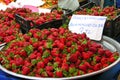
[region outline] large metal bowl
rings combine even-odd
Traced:
[[[120,56],[115,62],[110,65],[109,66],[97,71],[90,73],[78,76],[71,77],[57,78],[43,78],[35,77],[27,76],[19,74],[9,71],[3,67],[1,66],[3,65],[0,65],[0,69],[5,72],[13,76],[25,79],[38,80],[44,80],[42,79],[47,80],[69,80],[78,79],[85,78],[99,74],[104,72],[108,70],[120,62]],[[113,52],[118,51],[119,53],[119,57],[120,55],[120,44],[116,41],[106,36],[103,36],[102,40],[98,42],[102,45],[103,45],[103,47],[108,49],[112,51]]]

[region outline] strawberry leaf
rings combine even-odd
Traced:
[[[43,52],[43,54],[42,58],[47,58],[50,54],[47,50]]]
[[[33,46],[31,45],[29,45],[24,48],[24,49],[27,53],[29,56],[33,51]]]

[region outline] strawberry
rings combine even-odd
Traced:
[[[55,39],[55,38],[51,33],[48,37],[48,39],[54,41]]]
[[[35,59],[37,56],[37,55],[33,53],[29,55],[30,60],[31,59]]]
[[[56,77],[63,77],[63,75],[62,71],[56,71],[55,75],[56,73]]]
[[[84,50],[82,46],[78,45],[78,50],[81,52],[85,51]]]
[[[30,68],[29,68],[25,66],[23,66],[22,69],[22,74],[25,75],[29,73],[30,72]]]
[[[53,48],[51,52],[52,56],[55,57],[53,56],[58,57],[59,55],[59,48]]]
[[[104,69],[106,67],[110,64],[103,64],[104,65],[102,65]]]
[[[24,61],[24,66],[28,67],[32,64],[30,62],[26,61]]]
[[[67,47],[70,47],[72,45],[72,41],[68,41],[66,44]]]
[[[83,39],[87,37],[85,33],[82,33],[81,36],[82,40]]]
[[[65,30],[64,28],[60,27],[59,30],[59,34],[64,34]]]
[[[63,63],[61,68],[64,70],[68,71],[69,67],[70,66],[66,63]]]
[[[18,66],[23,65],[24,62],[22,58],[20,57],[21,58],[17,58],[15,59],[17,67]]]
[[[96,62],[100,62],[101,58],[100,56],[95,56]]]
[[[87,73],[91,73],[95,71],[91,69],[87,71],[89,72]]]
[[[92,55],[86,52],[82,52],[82,56],[84,60],[86,60],[90,58],[91,56],[89,55]]]
[[[77,68],[78,66],[79,68],[79,66],[81,62],[82,61],[78,59],[75,64]]]
[[[101,48],[99,49],[98,50],[98,54],[102,56],[105,52],[105,50]]]
[[[92,67],[90,63],[86,61],[85,60],[84,65],[86,65],[86,67],[92,69]]]
[[[55,37],[59,36],[58,35],[58,32],[54,32],[51,34]]]
[[[104,56],[101,60],[102,65],[103,64],[107,64],[108,60],[108,58],[104,58]]]
[[[22,57],[27,57],[27,53],[25,51],[21,51],[20,54]]]
[[[63,43],[60,43],[57,45],[61,51],[62,50],[66,47],[65,46]]]
[[[35,74],[35,77],[42,77],[38,74]]]
[[[109,60],[110,63],[113,63],[116,59],[114,57],[110,57]]]
[[[37,63],[37,68],[39,69],[40,68],[44,68],[45,66],[44,62],[42,61]]]
[[[98,50],[94,47],[89,47],[89,50],[93,52],[94,53],[98,52],[96,51]]]
[[[94,14],[92,15],[98,16],[100,14],[96,11],[92,13]]]
[[[102,64],[100,63],[96,63],[98,64],[94,65],[93,69],[96,71],[101,69],[102,68]]]
[[[101,44],[100,44],[93,42],[91,45],[92,47],[97,48],[101,48],[102,47]]]
[[[44,49],[43,46],[39,46],[38,49],[38,51],[42,54]]]
[[[70,55],[69,61],[72,62],[77,62],[78,58],[78,55],[74,53]]]
[[[65,38],[61,38],[59,39],[62,44],[65,44],[66,40]]]
[[[49,77],[54,77],[54,76],[53,72],[47,71],[46,71]]]
[[[105,50],[105,53],[107,57],[110,57],[112,54],[112,52],[108,50]]]
[[[57,57],[55,57],[55,62],[61,62],[62,61],[61,58]]]
[[[44,64],[46,64],[50,61],[49,60],[48,58],[44,58],[43,60]]]
[[[53,71],[53,66],[46,66],[45,69],[47,71]]]
[[[86,73],[87,69],[87,66],[83,64],[80,64],[79,67],[79,69],[85,71]]]

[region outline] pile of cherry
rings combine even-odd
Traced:
[[[8,70],[9,70],[16,73],[25,75],[29,76],[44,77],[66,77],[77,76],[86,74],[100,70],[110,65],[114,62],[119,58],[119,56],[118,52],[112,52],[108,49],[104,49],[102,45],[91,40],[87,37],[85,33],[81,34],[78,34],[70,32],[67,28],[63,28],[62,25],[60,28],[56,28],[42,29],[43,30],[37,29],[30,29],[28,33],[24,34],[23,35],[20,31],[20,25],[15,22],[14,14],[18,14],[27,19],[28,20],[33,20],[35,23],[40,24],[50,21],[53,19],[57,19],[56,20],[61,18],[61,13],[56,12],[43,14],[33,13],[28,9],[20,8],[16,9],[8,9],[5,11],[0,11],[0,39],[1,43],[5,42],[7,43],[4,48],[0,51],[0,64]]]

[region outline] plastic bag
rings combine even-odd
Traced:
[[[60,8],[67,9],[74,11],[79,7],[79,3],[78,0],[58,0],[58,5]]]

